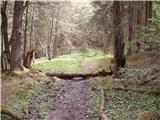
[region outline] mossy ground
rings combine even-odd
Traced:
[[[18,87],[14,90],[15,92],[10,91],[15,94],[12,94],[12,96],[6,96],[6,100],[7,98],[8,100],[9,101],[4,104],[2,104],[2,108],[6,109],[14,113],[20,117],[22,117],[26,114],[28,109],[31,105],[33,101],[34,100],[39,96],[43,95],[46,83],[50,81],[50,84],[47,85],[47,90],[48,92],[53,90],[57,88],[61,82],[61,80],[57,79],[52,82],[48,77],[35,77],[37,78],[24,77],[12,76],[11,79],[11,81],[18,82],[22,81],[21,82],[21,83],[17,85],[20,87]],[[50,102],[51,101],[47,101],[47,102],[42,103],[37,106],[38,107],[40,111],[39,111],[41,115],[43,115],[47,114],[48,110],[52,107],[53,107]],[[16,77],[16,81],[15,79]],[[12,80],[13,79],[15,80]],[[12,85],[11,86],[12,88]]]
[[[104,111],[106,116],[113,119],[114,120],[137,120],[137,116],[141,113],[146,112],[160,112],[160,90],[152,88],[155,87],[147,84],[142,86],[137,85],[138,81],[133,81],[133,83],[132,84],[128,83],[131,81],[121,81],[113,79],[111,75],[106,77],[102,77],[92,78],[89,81],[90,85],[92,88],[91,92],[89,92],[91,97],[90,104],[91,102],[91,114],[98,120],[99,106],[96,105],[100,103],[100,88],[101,88],[105,89],[106,97],[106,102],[105,109]],[[127,58],[127,68],[138,69],[151,67],[154,65],[159,63],[159,58],[155,57],[159,54],[153,53],[142,53],[137,55]],[[143,57],[147,59],[142,59]]]
[[[78,53],[74,53],[67,55],[63,55],[55,58],[51,60],[42,59],[42,60],[40,59],[35,61],[35,63],[31,66],[33,66],[33,70],[49,71],[52,72],[79,72],[83,71],[83,69],[86,64],[86,63],[91,62],[89,63],[99,65],[100,62],[105,60],[108,59],[109,59],[113,56],[109,55],[104,55],[104,54],[100,52],[94,53],[97,52],[91,49],[89,49],[89,52],[83,56],[82,53],[76,52]]]
[[[38,105],[37,108],[36,108],[41,116],[46,116],[48,113],[50,109],[54,107],[53,103],[50,101],[45,101],[47,102],[43,102]]]
[[[154,112],[160,112],[160,95],[153,94],[149,93],[136,91],[128,90],[124,90],[116,89],[112,86],[105,86],[105,85],[95,81],[94,79],[90,79],[89,81],[91,88],[90,93],[89,91],[91,109],[91,115],[97,120],[100,106],[100,88],[101,88],[105,89],[106,97],[105,113],[107,117],[112,118],[115,120],[126,120],[131,119],[129,120],[134,120],[136,119],[138,114],[145,111]]]
[[[87,93],[90,97],[91,115],[92,113],[93,118],[98,119],[100,93],[99,88],[103,88],[106,89],[106,95],[107,93],[106,101],[107,101],[105,109],[105,113],[108,117],[113,118],[117,120],[134,119],[136,118],[139,112],[148,111],[160,111],[160,96],[155,94],[151,94],[153,89],[148,86],[140,87],[136,87],[131,85],[127,85],[111,80],[111,77],[99,77],[97,78],[91,78],[90,82],[91,88]],[[94,69],[98,70],[99,69],[107,69],[110,64],[111,55],[103,55],[102,53],[98,53],[95,57],[95,52],[91,50],[91,51],[84,56],[80,53],[73,53],[69,55],[65,55],[55,58],[50,61],[45,59],[36,60],[36,61],[33,65],[33,69],[36,70],[56,72],[83,72],[84,68],[89,64],[94,65]],[[34,98],[41,94],[41,90],[43,85],[49,78],[36,78],[36,80],[32,78],[17,78],[16,76],[12,76],[10,81],[4,81],[3,86],[10,87],[14,87],[18,85],[23,86],[16,88],[16,93],[11,99],[9,106],[10,109],[18,114],[22,114],[25,113],[29,106],[32,102]],[[146,61],[144,65],[137,65],[139,61],[143,62],[143,59],[137,59],[136,63],[133,56],[132,58],[128,58],[127,64],[127,68],[147,67],[153,65],[151,64],[157,60],[155,58],[150,61]],[[46,114],[51,105],[49,101],[47,102],[41,103],[38,107],[42,115]],[[151,58],[151,57],[147,54],[147,58]],[[124,90],[116,89],[118,88],[122,88]],[[14,83],[12,86],[8,84]],[[155,55],[150,54],[154,57]],[[136,57],[135,59],[140,57]],[[53,88],[55,87],[50,87]]]

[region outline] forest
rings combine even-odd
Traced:
[[[0,36],[1,52],[1,118],[3,120],[160,120],[160,1],[118,1],[96,0],[41,0],[12,0],[0,0],[1,12],[1,32]]]

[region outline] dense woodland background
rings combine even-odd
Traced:
[[[72,0],[65,1],[52,1],[0,1],[1,11],[1,32],[0,36],[1,40],[1,69],[2,81],[1,85],[2,99],[1,98],[2,106],[1,108],[2,120],[11,119],[21,120],[26,119],[31,120],[50,120],[54,119],[59,120],[98,120],[160,120],[160,1],[95,1],[83,0],[80,2]]]
[[[27,57],[28,52],[34,51],[33,57],[36,59],[44,57],[48,57],[49,60],[59,55],[68,54],[72,51],[78,49],[86,53],[88,47],[103,51],[105,54],[114,53],[118,67],[123,67],[123,64],[124,55],[129,55],[143,51],[150,51],[155,50],[159,51],[159,49],[160,15],[159,16],[160,11],[159,2],[147,1],[126,1],[122,2],[104,1],[99,1],[87,2],[88,4],[82,2],[81,4],[74,2],[54,2],[19,1],[11,2],[5,1],[1,1],[1,65],[2,71],[9,69],[12,71],[20,67],[22,67],[23,63],[26,68],[29,61]]]

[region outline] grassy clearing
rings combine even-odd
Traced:
[[[112,57],[109,55],[103,55],[101,51],[95,52],[94,50],[90,49],[89,48],[89,52],[86,52],[88,53],[84,55],[84,58],[82,54],[78,52],[67,55],[58,56],[58,57],[51,60],[45,60],[44,58],[41,60],[36,60],[36,61],[32,66],[34,71],[35,70],[49,71],[56,72],[81,72],[85,65],[87,61],[91,62],[92,65],[92,63],[94,64],[98,64],[102,61]]]

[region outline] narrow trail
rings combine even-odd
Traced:
[[[88,113],[88,102],[87,104],[88,99],[86,95],[85,95],[87,88],[86,82],[84,81],[72,82],[74,81],[65,81],[65,83],[58,92],[59,92],[59,94],[56,98],[55,103],[54,110],[50,111],[50,112],[47,117],[43,120],[91,120]]]
[[[75,81],[71,80],[67,80],[63,82],[59,89],[49,94],[45,95],[44,100],[48,95],[48,99],[50,99],[53,103],[53,108],[49,111],[48,115],[42,118],[38,116],[36,112],[32,109],[36,107],[32,107],[30,113],[31,113],[29,118],[33,120],[92,120],[89,114],[89,99],[87,95],[86,95],[88,87],[87,82],[86,80]],[[43,98],[40,99],[35,102],[38,103],[38,101],[43,101]]]
[[[36,120],[93,120],[90,115],[89,112],[90,107],[89,104],[89,96],[87,96],[88,88],[89,90],[89,85],[87,84],[87,80],[79,78],[72,78],[74,79],[65,80],[64,79],[58,89],[48,93],[46,90],[44,93],[44,95],[37,99],[30,108],[28,116],[29,116],[29,119]],[[43,117],[40,116],[36,109],[36,106],[38,106],[38,104],[43,102],[44,101],[48,101],[48,100],[53,102],[53,107],[49,112],[47,116]],[[94,71],[95,67],[96,66],[92,64],[88,62],[87,62],[82,71],[85,73],[91,72]]]

